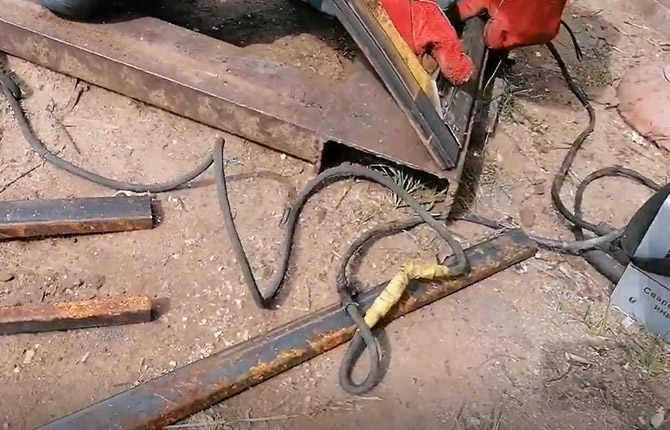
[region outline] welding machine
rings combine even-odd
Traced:
[[[619,282],[612,297],[612,304],[637,322],[643,325],[651,332],[661,336],[670,343],[670,184],[668,184],[639,209],[628,225],[621,240],[621,247],[631,260]]]

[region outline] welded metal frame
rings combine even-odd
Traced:
[[[69,75],[289,154],[320,166],[325,146],[335,143],[446,179],[452,184],[451,195],[455,192],[466,150],[451,151],[448,165],[439,165],[401,109],[380,81],[363,65],[344,81],[336,82],[321,76],[250,54],[241,48],[156,19],[145,17],[107,24],[72,22],[54,16],[33,3],[25,0],[0,0],[0,50],[59,72]],[[474,60],[476,72],[472,82],[479,83],[485,60],[481,35],[482,21],[472,20],[466,25],[464,47]],[[459,141],[467,144],[474,102],[449,121]],[[478,87],[468,86],[453,91],[466,92],[476,99]]]

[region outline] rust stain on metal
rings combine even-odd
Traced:
[[[320,354],[336,347],[351,339],[356,331],[356,327],[347,327],[342,329],[325,333],[310,343],[310,347],[318,354]]]
[[[180,420],[247,389],[345,342],[352,337],[355,327],[340,304],[336,304],[258,337],[193,363],[44,426],[41,430],[87,430],[97,428],[120,430],[133,430],[158,429]],[[394,318],[413,311],[534,255],[537,248],[521,231],[512,231],[465,251],[472,267],[468,276],[443,283],[429,284],[413,283],[401,305],[390,315]],[[359,295],[358,300],[363,308],[367,308],[386,285],[381,285]]]
[[[0,308],[0,334],[30,333],[62,330],[146,322],[151,321],[152,313],[152,300],[146,297],[133,297],[118,300],[112,299],[38,305],[29,305]]]
[[[307,354],[307,350],[303,349],[291,349],[289,350],[280,352],[271,362],[261,363],[250,368],[249,371],[248,377],[255,381],[263,381],[275,375],[286,366],[290,366],[295,360],[299,360]]]

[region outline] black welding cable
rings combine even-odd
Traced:
[[[22,94],[21,90],[14,80],[10,76],[6,74],[0,68],[0,86],[9,91],[9,95],[18,101],[22,98]]]
[[[575,206],[581,206],[586,188],[593,182],[599,179],[607,177],[621,177],[630,179],[654,191],[659,191],[662,186],[649,178],[634,170],[620,166],[611,166],[609,167],[603,168],[589,174],[579,183],[575,195]]]
[[[381,185],[395,193],[418,214],[419,222],[401,223],[386,229],[387,233],[408,227],[412,224],[426,223],[438,233],[452,249],[457,263],[450,268],[454,277],[463,274],[468,270],[467,260],[462,247],[445,226],[420,205],[406,190],[381,173],[361,166],[340,166],[326,170],[309,182],[301,191],[290,209],[285,225],[285,231],[280,247],[279,261],[277,271],[268,288],[262,291],[258,285],[236,228],[229,201],[223,160],[225,143],[223,139],[218,139],[214,151],[214,162],[219,201],[227,231],[237,260],[254,301],[262,308],[269,308],[283,283],[287,270],[293,243],[293,237],[301,211],[308,199],[317,191],[335,181],[347,178],[361,178]],[[381,376],[380,356],[378,344],[371,331],[364,321],[363,314],[354,301],[348,285],[339,281],[344,278],[338,275],[337,289],[345,310],[351,317],[358,329],[351,342],[340,367],[339,377],[342,388],[350,394],[356,395],[368,392],[377,384]],[[352,372],[357,360],[366,348],[370,358],[370,370],[362,383],[354,383],[352,376]],[[360,244],[380,234],[372,234],[354,242]]]
[[[351,302],[343,306],[356,325],[357,329],[342,360],[338,374],[339,383],[343,390],[352,395],[362,395],[372,390],[379,382],[382,376],[381,359],[378,342],[372,331],[365,321],[363,314],[355,303]],[[367,348],[370,361],[370,367],[367,375],[362,382],[358,383],[354,382],[352,376],[353,370],[359,358]]]
[[[340,386],[348,393],[354,395],[360,395],[368,392],[377,385],[381,377],[380,358],[379,348],[376,339],[365,322],[361,311],[354,302],[354,297],[357,293],[349,282],[347,275],[347,267],[351,259],[370,241],[411,229],[426,222],[420,217],[414,217],[405,220],[397,221],[372,228],[357,238],[347,249],[340,261],[336,277],[336,285],[338,293],[348,313],[356,323],[359,330],[354,334],[343,359],[338,373]],[[365,379],[360,383],[354,382],[352,374],[356,363],[367,347],[369,349],[370,363],[370,369]],[[444,218],[435,217],[439,220]]]
[[[354,306],[351,298],[356,292],[352,290],[351,284],[347,275],[347,268],[350,261],[369,241],[410,229],[425,223],[419,216],[374,227],[356,239],[347,249],[340,260],[336,278],[337,290],[344,304],[348,302],[352,304],[344,307],[357,324],[359,329],[350,343],[341,364],[339,371],[339,382],[342,388],[347,392],[354,395],[361,395],[371,390],[378,383],[381,373],[379,365],[379,355],[377,342],[369,328],[365,324],[362,314],[358,308]],[[574,252],[591,249],[618,238],[620,231],[605,236],[572,242],[566,242],[538,237],[533,235],[529,236],[541,246],[554,250],[560,250]],[[353,381],[352,373],[357,361],[367,347],[370,349],[370,370],[363,382],[357,384]],[[510,229],[499,222],[474,214],[466,213],[450,218],[454,220],[460,220],[478,224],[496,230],[505,230]]]
[[[560,196],[561,191],[568,173],[575,159],[576,155],[581,148],[585,140],[594,131],[596,119],[595,112],[584,92],[576,85],[568,71],[565,63],[553,44],[548,42],[547,46],[557,63],[569,88],[575,95],[587,111],[589,119],[588,125],[584,129],[573,142],[560,167],[552,182],[551,193],[552,201],[561,215],[573,224],[581,228],[598,233],[602,233],[602,227],[588,222],[577,216],[568,209],[563,202]]]
[[[590,174],[578,185],[575,195],[575,215],[581,218],[581,207],[585,191],[590,183],[601,178],[619,176],[635,180],[653,190],[660,190],[660,185],[643,176],[638,172],[619,166],[614,166],[601,169]],[[600,249],[586,250],[580,254],[586,260],[604,276],[614,284],[617,284],[623,275],[626,267],[623,265],[607,252]],[[577,240],[584,239],[584,233],[581,228],[574,226],[573,230]]]
[[[468,268],[467,261],[462,247],[445,226],[437,220],[425,209],[404,189],[388,177],[379,172],[360,166],[350,165],[334,167],[326,170],[314,178],[303,188],[290,208],[285,225],[285,232],[281,243],[276,274],[263,292],[258,285],[245,252],[235,225],[228,197],[223,159],[224,141],[220,139],[215,143],[214,158],[216,179],[219,190],[218,194],[220,206],[224,216],[225,226],[231,241],[235,255],[242,270],[244,279],[256,303],[263,308],[269,308],[285,278],[292,248],[294,234],[299,216],[307,200],[317,191],[333,182],[348,178],[361,178],[381,185],[393,192],[417,213],[419,217],[439,234],[450,246],[456,258],[456,264],[450,269],[456,277],[466,272]]]
[[[34,133],[26,117],[20,102],[21,91],[14,81],[0,69],[0,85],[17,121],[22,134],[31,147],[41,158],[59,168],[76,176],[110,189],[138,192],[160,193],[176,189],[188,183],[199,176],[213,164],[213,157],[209,154],[196,168],[189,172],[165,183],[149,184],[142,184],[130,183],[107,178],[85,169],[79,167],[61,158],[49,150]]]
[[[581,212],[581,207],[584,193],[589,184],[597,179],[605,177],[625,177],[638,182],[652,189],[658,189],[659,185],[650,179],[633,170],[617,166],[601,169],[588,175],[578,186],[575,198],[575,212],[571,213],[560,200],[560,191],[576,154],[586,138],[594,129],[596,119],[594,110],[583,91],[573,80],[564,61],[553,44],[549,43],[547,46],[558,65],[565,81],[569,88],[588,112],[589,118],[588,125],[572,144],[552,184],[552,201],[561,214],[573,224],[573,229],[577,241],[584,238],[583,229],[591,230],[597,234],[612,234],[612,229],[603,225],[598,226],[583,220]],[[612,282],[616,284],[622,275],[625,268],[610,255],[599,249],[584,250],[580,255],[585,259],[595,268]]]
[[[368,392],[377,385],[381,377],[381,369],[380,364],[381,358],[378,344],[371,330],[366,324],[362,313],[355,303],[354,299],[357,292],[353,288],[347,277],[347,266],[350,261],[369,241],[398,233],[402,231],[411,229],[425,222],[420,216],[409,219],[393,222],[372,228],[357,238],[347,249],[340,261],[336,277],[336,289],[346,310],[355,322],[358,328],[351,341],[341,363],[338,374],[340,386],[348,393],[354,395],[360,395]],[[370,369],[365,379],[360,383],[354,382],[352,374],[356,363],[367,347],[369,351],[370,361]]]
[[[561,21],[561,25],[565,28],[569,35],[572,41],[575,51],[575,53],[577,60],[581,62],[583,59],[583,52],[579,43],[572,29],[567,23],[566,21],[562,20]]]
[[[581,219],[582,215],[581,208],[586,190],[591,183],[599,179],[609,177],[621,177],[630,179],[654,191],[660,190],[661,185],[646,177],[640,173],[631,169],[619,166],[612,166],[603,168],[589,174],[579,183],[575,193],[574,205],[575,207],[575,216]],[[573,229],[578,240],[582,240],[584,236],[583,231],[579,226],[575,225]],[[598,233],[605,236],[614,230],[605,226],[598,226]]]
[[[336,276],[336,284],[338,292],[345,299],[347,294],[354,295],[357,293],[352,288],[347,276],[347,268],[352,258],[361,251],[361,250],[368,242],[384,237],[393,235],[403,231],[409,230],[425,223],[421,217],[413,217],[404,220],[400,220],[377,226],[370,229],[357,238],[347,249],[340,259]],[[439,216],[434,218],[440,221],[445,218]]]
[[[607,234],[614,229],[601,225],[596,225],[585,220],[580,216],[571,212],[562,201],[560,193],[568,173],[578,152],[586,139],[594,131],[596,119],[595,111],[582,89],[575,83],[570,74],[565,63],[560,54],[552,43],[548,43],[547,46],[558,65],[565,81],[570,89],[587,111],[589,118],[588,124],[573,142],[566,155],[552,183],[551,194],[553,202],[560,214],[577,227],[591,231],[599,235]],[[659,185],[650,179],[635,171],[622,167],[614,166],[599,170],[589,175],[579,186],[582,196],[587,186],[596,179],[615,176],[630,178],[653,189],[658,189]]]
[[[609,233],[604,236],[597,236],[589,239],[585,239],[574,241],[563,241],[542,237],[531,233],[527,233],[529,238],[545,249],[575,253],[582,251],[596,248],[604,244],[610,243],[620,237],[622,232],[617,230]],[[478,215],[470,213],[464,213],[453,217],[450,219],[464,221],[484,226],[492,229],[501,230],[508,230],[512,227],[507,226],[497,221]]]

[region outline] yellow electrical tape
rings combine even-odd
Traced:
[[[411,262],[404,265],[400,272],[394,276],[387,286],[377,298],[365,314],[365,322],[371,328],[375,326],[390,310],[398,301],[409,284],[412,279],[431,280],[446,278],[449,274],[449,267],[437,264],[425,265],[416,264]]]

